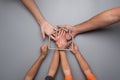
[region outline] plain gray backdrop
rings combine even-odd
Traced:
[[[32,15],[29,12],[21,3],[19,0],[0,0],[0,80],[23,80],[24,77],[26,73],[31,66],[38,57],[40,53],[39,49],[41,45],[46,43],[48,42],[48,38],[44,41],[42,40],[41,33],[39,26]],[[104,29],[99,30],[86,33],[78,35],[75,39],[75,41],[78,45],[80,50],[87,61],[91,67],[98,80],[119,80],[120,76],[120,27],[120,23],[116,23],[116,24],[110,26]],[[84,22],[93,16],[105,10],[120,6],[120,0],[36,0],[36,2],[41,11],[43,15],[51,24],[55,26],[58,24],[68,24],[73,25]],[[67,55],[70,65],[73,77],[74,80],[85,80],[80,68],[74,56],[73,56],[68,50]],[[47,74],[48,70],[53,54],[54,51],[50,50],[49,53],[46,58],[42,64],[40,69],[36,78],[36,80],[44,80],[44,79]],[[55,80],[64,80],[64,76],[60,66],[59,65],[59,69],[56,75]]]

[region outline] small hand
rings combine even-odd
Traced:
[[[59,25],[56,27],[63,29],[69,29],[67,30],[71,31],[72,36],[75,37],[77,33],[75,29],[76,28],[69,25]],[[66,35],[67,40],[70,40],[72,38],[67,32]]]
[[[46,35],[48,35],[48,36],[54,32],[55,30],[55,29],[52,25],[47,22],[45,22],[45,23],[41,25],[41,30],[43,39],[45,39]]]
[[[51,37],[55,40],[56,44],[58,47],[59,48],[65,48],[66,46],[67,41],[66,38],[66,33],[63,29],[59,29],[54,35],[53,33]]]
[[[68,46],[68,47],[74,55],[78,53],[79,51],[78,47],[75,43],[71,42]]]
[[[60,38],[59,34],[60,36],[60,31],[59,30],[54,33],[50,35],[52,36],[50,36],[56,43]]]
[[[41,53],[41,55],[40,56],[44,58],[46,57],[48,50],[48,46],[47,45],[43,45],[40,47]]]

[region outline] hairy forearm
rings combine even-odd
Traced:
[[[85,74],[90,73],[91,73],[91,70],[87,62],[81,54],[82,53],[78,52],[75,54],[75,56],[81,68]]]
[[[40,56],[35,62],[29,70],[26,75],[24,79],[25,80],[33,80],[36,75],[41,64],[44,59],[44,57]]]
[[[43,22],[46,22],[45,18],[43,17],[41,13],[34,0],[21,0],[22,2],[25,6],[33,15],[38,23],[39,24],[41,25],[45,23]]]
[[[77,28],[76,29],[77,33],[81,33],[93,30],[105,27],[117,22],[120,21],[120,6],[119,8],[115,8],[101,13],[93,17],[87,21],[80,24],[73,26]]]
[[[65,76],[70,75],[71,75],[70,67],[68,61],[67,62],[67,57],[64,51],[60,51],[61,63],[63,72]]]
[[[54,55],[53,56],[52,61],[49,68],[48,75],[54,77],[55,74],[57,70],[59,63],[59,51],[55,51]]]

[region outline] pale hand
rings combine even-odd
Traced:
[[[45,23],[41,25],[41,30],[43,39],[45,39],[46,35],[48,35],[48,36],[53,33],[54,33],[55,29],[52,25],[47,22],[45,22]]]
[[[79,51],[78,47],[75,43],[71,42],[68,46],[68,47],[74,55],[78,53]]]
[[[41,55],[40,56],[44,58],[46,57],[48,50],[48,46],[47,45],[43,45],[40,47],[41,53]]]
[[[68,25],[59,25],[56,27],[63,29],[67,29],[71,31],[71,34],[70,36],[67,32],[66,35],[66,39],[68,40],[72,39],[71,35],[74,37],[75,37],[77,33],[75,29],[75,27]]]

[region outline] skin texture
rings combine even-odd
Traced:
[[[66,78],[67,75],[68,76],[72,76],[69,64],[67,58],[65,51],[59,51],[60,55],[60,59],[62,67],[63,72]],[[67,41],[66,36],[66,32],[65,31],[61,29],[61,31],[60,29],[58,33],[55,34],[57,35],[54,35],[54,38],[56,38],[55,41],[56,39],[56,44],[58,48],[62,48],[62,49],[66,48],[66,43]],[[58,35],[60,36],[57,36]]]
[[[82,70],[87,78],[87,80],[96,80],[96,78],[94,74],[92,72],[90,68],[90,67],[87,62],[82,55],[77,46],[75,43],[70,43],[68,47],[70,47],[68,48],[72,50],[71,51],[75,56]],[[92,78],[88,76],[89,74],[93,77]],[[73,47],[72,48],[72,46],[73,46]]]
[[[45,58],[47,54],[48,50],[48,49],[47,45],[42,45],[41,49],[40,47],[41,52],[40,56],[38,58],[29,70],[26,74],[24,80],[34,80],[35,77],[38,71],[41,64]]]
[[[44,35],[49,35],[53,33],[55,29],[49,22],[48,24],[48,22],[42,15],[34,0],[21,0],[21,1],[24,5],[32,14],[33,15],[37,22],[40,26],[43,39],[45,39],[46,36]]]
[[[58,67],[59,63],[59,57],[60,59],[59,52],[60,51],[55,50],[55,52],[52,59],[49,69],[48,74],[48,76],[54,77],[56,72],[57,72]]]
[[[59,27],[70,29],[71,29],[72,35],[75,36],[80,33],[82,33],[90,31],[97,29],[103,28],[115,23],[119,22],[120,20],[120,7],[116,7],[118,8],[114,8],[103,12],[99,14],[84,22],[79,24],[77,24],[73,26],[67,25],[59,25]],[[35,18],[38,23],[41,27],[41,31],[43,39],[45,39],[46,36],[44,35],[49,35],[55,32],[53,31],[56,30],[53,26],[49,23],[48,22],[42,15],[34,0],[21,0],[21,1],[24,5],[32,14]],[[67,40],[70,40],[71,38],[67,33],[66,37],[67,35]]]
[[[62,28],[66,28],[71,30],[73,36],[75,37],[77,34],[86,32],[98,29],[106,27],[112,24],[116,23],[120,21],[120,7],[116,7],[118,8],[114,8],[103,12],[97,15],[82,23],[74,25],[75,26],[65,25],[57,25]],[[67,38],[68,40],[72,38],[68,35]]]

